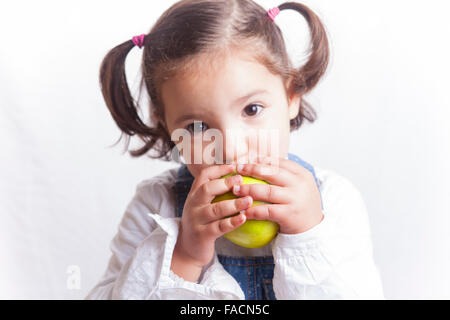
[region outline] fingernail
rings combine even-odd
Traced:
[[[234,193],[238,193],[240,190],[240,185],[234,185],[233,190]]]
[[[241,209],[240,214],[245,215],[245,210],[242,210]],[[240,218],[243,219],[243,217]]]
[[[243,164],[239,164],[237,167],[238,172],[239,171],[242,171],[244,167],[244,165]]]
[[[240,175],[236,175],[235,177],[235,181],[238,183],[243,183],[243,177]]]

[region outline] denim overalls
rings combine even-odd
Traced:
[[[274,261],[273,256],[233,257],[218,254],[218,258],[224,269],[234,277],[239,284],[244,293],[247,300],[276,300],[272,285],[272,281],[274,269]],[[176,203],[176,216],[181,217],[183,210],[185,201],[193,183],[194,178],[188,170],[186,165],[182,164],[178,170],[174,188]],[[289,153],[287,158],[301,165],[312,173],[318,186],[318,181],[316,177],[314,169],[312,166],[293,154]]]

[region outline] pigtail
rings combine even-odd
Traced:
[[[156,141],[152,137],[160,135],[160,130],[148,127],[139,116],[137,111],[139,107],[135,103],[131,95],[127,82],[125,70],[125,61],[128,54],[135,45],[131,39],[117,46],[109,51],[101,63],[99,78],[102,93],[106,104],[116,124],[122,132],[120,137],[116,144],[125,136],[126,142],[126,149],[128,148],[131,136],[137,135],[146,143],[143,148],[136,150],[130,151],[130,154],[135,157],[142,155],[152,148]]]
[[[313,107],[305,100],[303,96],[315,87],[325,72],[327,68],[329,60],[329,46],[326,31],[322,23],[316,14],[306,6],[300,3],[292,2],[286,2],[279,6],[280,11],[290,9],[297,11],[306,19],[310,32],[310,38],[309,57],[307,62],[299,69],[293,69],[290,73],[292,80],[288,91],[293,94],[301,94],[301,100],[299,110],[299,114],[295,118],[290,120],[291,131],[296,130],[302,126],[305,119],[312,123],[317,119],[317,114]]]
[[[306,19],[310,30],[310,36],[311,38],[309,52],[309,60],[300,68],[299,73],[295,82],[297,88],[296,92],[304,94],[312,90],[317,84],[325,72],[327,68],[329,60],[329,46],[326,31],[324,26],[317,15],[313,11],[303,4],[294,2],[286,2],[279,6],[280,11],[290,9],[297,11]]]

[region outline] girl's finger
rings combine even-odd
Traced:
[[[209,205],[205,207],[204,214],[200,219],[200,223],[206,224],[215,221],[223,219],[236,214],[237,213],[248,208],[253,204],[253,200],[250,196],[235,199],[227,200],[220,201]]]
[[[265,164],[257,163],[251,163],[237,166],[237,172],[242,175],[249,176],[266,181],[268,183],[280,186],[286,186],[290,185],[293,178],[293,174],[285,169],[278,166],[273,166]]]
[[[309,172],[307,169],[295,162],[291,160],[282,158],[283,157],[275,157],[261,156],[257,158],[257,163],[266,164],[273,166],[278,166],[293,173],[293,174],[300,175],[305,174],[305,171]]]
[[[284,220],[288,217],[290,212],[292,212],[292,208],[290,205],[282,204],[268,204],[266,205],[260,205],[251,207],[245,210],[244,213],[247,219],[260,220],[268,220],[276,222],[282,225]]]
[[[263,184],[246,184],[242,185],[235,185],[233,188],[233,193],[237,196],[242,197],[247,196],[251,196],[255,200],[268,202],[274,204],[284,204],[291,203],[293,199],[288,193],[288,189],[280,186]]]
[[[208,234],[210,236],[217,239],[218,238],[224,234],[234,230],[235,229],[243,224],[246,220],[246,218],[244,214],[240,213],[239,214],[223,219],[218,220],[210,223],[207,226],[206,231]]]
[[[222,165],[213,165],[203,169],[200,173],[194,180],[192,185],[191,190],[195,190],[205,183],[212,180],[217,179],[223,176],[233,172],[235,171],[235,165],[224,164]]]
[[[243,179],[241,175],[236,174],[226,178],[220,179],[216,179],[209,181],[205,183],[200,187],[194,191],[194,195],[198,200],[200,204],[209,204],[215,197],[223,194],[231,190],[234,185],[243,183]]]

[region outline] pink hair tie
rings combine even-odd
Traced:
[[[278,7],[274,7],[276,8],[273,8],[269,10],[268,11],[268,16],[274,21],[276,16],[280,13],[280,9]]]
[[[142,48],[143,44],[144,46],[144,41],[146,34],[142,34],[138,36],[134,36],[132,39],[133,43],[138,46],[140,47],[138,48]]]

